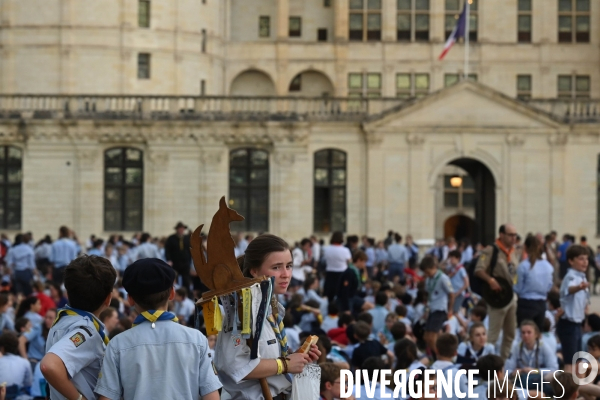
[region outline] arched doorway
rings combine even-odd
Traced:
[[[335,95],[333,85],[328,77],[324,74],[318,71],[311,70],[307,70],[296,75],[290,83],[288,90],[290,95],[302,97],[327,97]]]
[[[444,237],[448,237],[452,236],[458,241],[464,238],[466,238],[472,241],[476,235],[476,226],[475,221],[471,218],[467,216],[461,215],[455,215],[450,217],[445,221],[444,226]]]
[[[261,71],[255,70],[248,70],[238,74],[231,84],[230,93],[233,96],[276,96],[275,85],[269,75]]]
[[[496,234],[496,185],[494,177],[488,167],[480,161],[469,158],[460,158],[449,162],[438,178],[436,202],[436,220],[438,236],[442,234],[446,237],[453,236],[457,239],[464,237],[470,239],[472,243],[490,244],[494,241]]]

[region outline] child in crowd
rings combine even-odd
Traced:
[[[123,277],[123,285],[129,295],[128,300],[130,307],[135,307],[139,314],[134,323],[133,328],[118,335],[112,339],[106,349],[106,353],[95,391],[101,400],[132,400],[156,398],[165,399],[197,399],[199,394],[205,400],[215,400],[219,398],[218,389],[222,386],[217,376],[209,351],[208,341],[200,331],[178,325],[176,316],[167,311],[168,301],[176,297],[173,285],[175,274],[174,269],[160,259],[147,258],[135,261],[126,270]]]
[[[9,293],[0,293],[0,334],[6,330],[15,331],[15,327],[12,319],[7,313],[10,306],[9,299]]]
[[[175,293],[174,306],[174,313],[178,318],[181,324],[185,325],[189,325],[192,321],[190,319],[194,314],[196,309],[195,304],[188,296],[188,290],[182,286],[181,288],[177,289]]]
[[[334,302],[327,305],[327,315],[324,317],[320,327],[326,334],[330,330],[336,328],[338,325],[339,313],[339,309],[336,303]]]
[[[570,267],[562,282],[560,289],[560,299],[561,307],[564,312],[556,324],[556,333],[561,343],[565,372],[572,372],[572,367],[573,357],[578,350],[582,339],[582,323],[585,317],[587,307],[589,303],[589,284],[586,278],[586,272],[588,265],[588,260],[589,256],[588,251],[585,247],[578,245],[573,245],[568,248],[566,256]]]
[[[346,346],[349,344],[348,337],[346,334],[346,330],[349,325],[355,321],[354,317],[350,313],[345,313],[340,315],[338,322],[337,328],[330,329],[327,333],[327,335],[332,341],[332,343],[337,344],[342,346]]]
[[[375,296],[375,308],[371,309],[367,311],[373,317],[372,328],[372,333],[377,336],[385,327],[385,322],[386,318],[389,313],[389,310],[385,308],[389,299],[387,295],[384,291],[379,291]]]
[[[469,287],[469,279],[466,270],[460,262],[462,256],[460,251],[456,250],[453,250],[448,253],[448,257],[445,272],[450,279],[455,295],[454,302],[452,306],[453,313],[456,314],[460,311],[465,298],[464,294]]]
[[[15,332],[5,332],[0,337],[0,350],[3,354],[0,358],[0,380],[6,385],[10,392],[17,394],[22,394],[27,393],[32,384],[32,371],[30,363],[27,359],[19,356],[18,345],[18,338]]]
[[[426,343],[430,355],[436,354],[436,343],[438,334],[442,328],[443,324],[452,316],[452,307],[454,296],[453,288],[450,279],[438,269],[436,259],[431,256],[426,256],[421,262],[420,267],[424,274],[427,278],[425,283],[428,294],[429,313],[425,327],[424,339]]]
[[[396,342],[403,339],[407,336],[407,328],[405,324],[399,321],[396,321],[389,330],[392,336],[392,340],[390,340],[386,346],[389,351],[394,352],[394,347]]]
[[[371,331],[369,325],[363,321],[358,321],[354,327],[354,335],[359,344],[354,350],[351,358],[353,366],[360,368],[366,359],[371,356],[380,356],[387,355],[390,359],[393,359],[393,354],[378,341],[370,339],[369,338]]]
[[[41,371],[50,386],[50,397],[54,400],[88,399],[95,399],[94,388],[98,378],[108,338],[104,331],[104,326],[98,316],[110,304],[113,285],[116,279],[116,272],[107,259],[95,256],[81,256],[72,261],[65,269],[64,283],[69,296],[69,304],[66,308],[59,310],[57,317],[48,335],[46,346],[47,353],[41,361]]]
[[[340,389],[342,383],[340,379],[341,373],[341,368],[333,363],[327,362],[319,364],[321,370],[320,389],[320,400],[332,400],[341,398]],[[346,399],[354,400],[354,396],[351,396]]]
[[[380,383],[379,374],[382,374],[384,370],[390,369],[390,365],[379,357],[370,357],[365,360],[361,366],[362,371],[366,371],[366,375],[369,380],[367,385],[364,380],[361,380],[361,384],[358,389],[355,384],[353,388],[353,394],[356,399],[373,399],[377,400],[384,399],[389,399],[393,398],[393,392],[389,387],[385,386],[382,388]],[[393,376],[387,376],[386,379],[393,380]],[[376,371],[378,372],[377,376],[377,380],[374,380]],[[372,382],[376,383],[373,385],[370,383]]]
[[[391,329],[394,323],[398,321],[398,317],[397,314],[392,312],[393,313],[388,313],[385,319],[385,325],[382,331],[378,335],[379,340],[383,343],[388,343],[394,340],[393,336],[391,332]]]
[[[474,322],[470,327],[468,340],[459,344],[457,352],[457,358],[456,362],[460,364],[476,364],[481,357],[491,354],[495,354],[494,344],[487,343],[487,331],[482,322]]]

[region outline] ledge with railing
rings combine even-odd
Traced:
[[[322,98],[278,97],[186,96],[83,95],[0,95],[0,119],[61,119],[152,120],[279,121],[361,121],[375,118],[398,110],[413,103],[416,99],[382,98]],[[526,103],[561,122],[568,123],[593,123],[600,122],[600,100],[560,100],[531,100]]]

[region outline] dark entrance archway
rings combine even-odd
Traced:
[[[458,241],[464,238],[470,239],[470,241],[474,240],[476,233],[476,228],[477,226],[475,222],[472,218],[462,215],[455,215],[450,217],[445,221],[444,226],[444,237],[448,237],[452,236]]]
[[[473,243],[480,242],[485,245],[492,243],[496,236],[496,187],[495,180],[489,168],[479,161],[471,158],[461,158],[448,163],[461,168],[468,173],[474,182],[475,192],[475,199],[474,203],[475,213],[474,230],[470,238]]]

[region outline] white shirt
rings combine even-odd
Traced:
[[[348,262],[351,261],[352,257],[350,250],[344,246],[340,245],[332,245],[325,247],[323,255],[326,263],[326,272],[344,272],[348,267]]]
[[[320,260],[321,252],[321,245],[317,242],[313,242],[312,247],[312,253],[314,261],[318,262]]]
[[[185,298],[182,302],[175,301],[175,314],[179,317],[181,316],[185,322],[189,321],[189,318],[194,314],[195,310],[195,305],[193,301],[189,298]]]

